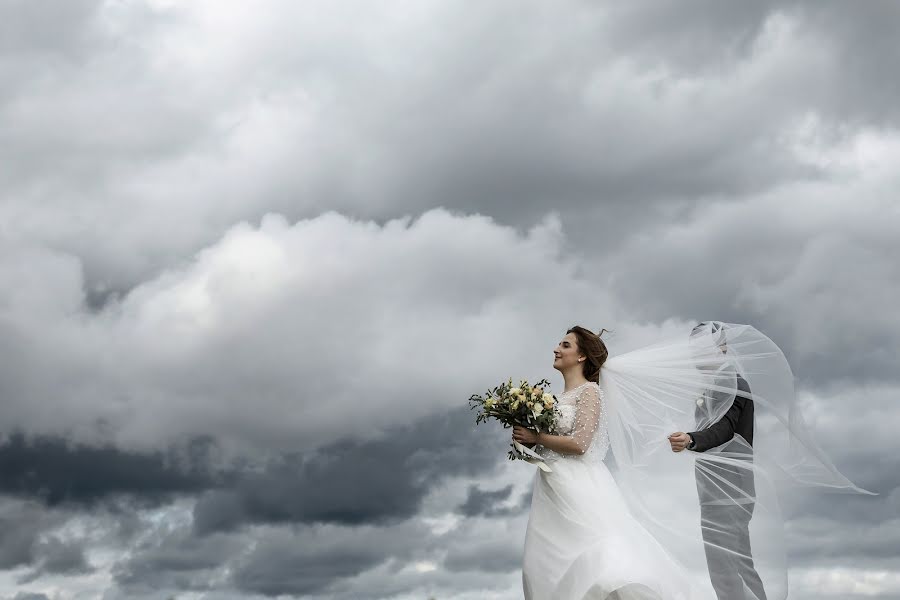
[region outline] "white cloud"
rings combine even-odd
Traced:
[[[210,432],[225,441],[265,448],[312,448],[341,436],[371,437],[380,429],[463,403],[469,394],[507,375],[537,369],[550,376],[549,355],[576,310],[603,311],[609,301],[600,290],[573,279],[571,259],[561,254],[559,222],[551,217],[524,235],[479,216],[457,216],[435,209],[416,218],[395,219],[381,226],[332,213],[291,224],[278,215],[267,215],[258,226],[239,224],[183,266],[168,270],[97,313],[84,311],[78,260],[46,252],[25,271],[17,260],[3,262],[5,319],[11,334],[20,336],[19,365],[5,373],[4,386],[11,401],[3,406],[5,423],[32,432],[73,432],[77,437],[92,439],[99,420],[122,447],[156,447],[186,434]]]

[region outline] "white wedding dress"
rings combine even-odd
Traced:
[[[535,449],[548,463],[553,472],[536,470],[523,556],[523,587],[526,600],[678,600],[692,597],[686,572],[631,514],[615,480],[603,461],[610,445],[602,391],[596,382],[587,382],[558,396],[558,434],[571,436],[585,453],[576,455],[561,454],[540,446]]]

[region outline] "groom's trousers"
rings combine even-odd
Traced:
[[[749,524],[754,507],[754,503],[734,505],[701,504],[701,521],[704,544],[711,581],[719,600],[767,600],[763,584],[753,562],[750,544]]]

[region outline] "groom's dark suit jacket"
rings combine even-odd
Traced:
[[[721,446],[725,457],[752,462],[753,458],[752,450],[754,421],[754,404],[752,400],[735,394],[732,405],[723,417],[705,429],[689,433],[696,443],[692,451],[703,452]],[[746,468],[734,463],[727,465],[698,457],[697,476],[701,503],[729,498],[755,498],[755,489],[752,464],[748,464]],[[750,393],[749,384],[740,374],[736,374],[736,385],[738,390]],[[750,447],[735,439],[735,433],[744,438]],[[702,415],[698,408],[697,413],[698,420]],[[736,486],[737,490],[732,489],[730,485]]]
[[[752,447],[753,439],[754,405],[752,400],[739,395],[735,395],[732,406],[720,420],[705,429],[689,433],[696,443],[694,451],[702,452],[721,445],[731,440],[735,434],[740,434]],[[737,373],[737,389],[750,394],[749,384],[741,375]],[[698,418],[701,412],[698,410]]]

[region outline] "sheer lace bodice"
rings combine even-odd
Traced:
[[[568,391],[558,394],[556,407],[557,415],[557,434],[571,436],[584,452],[583,454],[562,454],[541,446],[535,450],[546,459],[573,459],[599,462],[603,460],[609,447],[609,442],[606,415],[602,405],[603,393],[598,383],[589,381]]]

